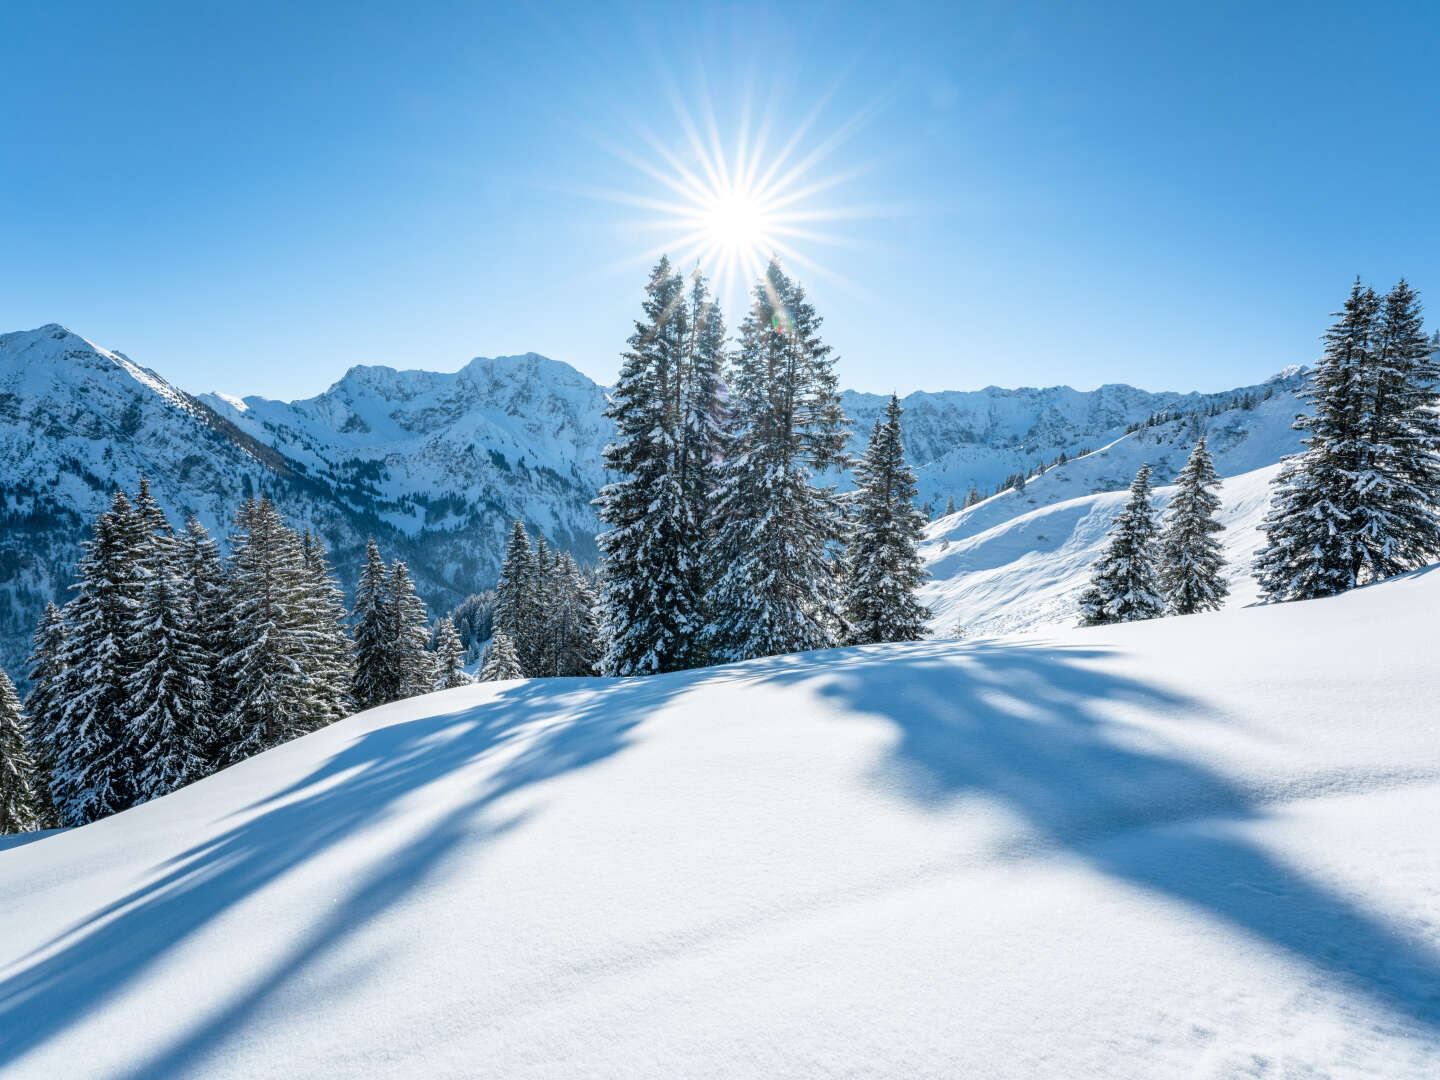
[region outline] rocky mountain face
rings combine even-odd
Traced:
[[[178,524],[190,512],[221,536],[244,497],[268,491],[293,523],[324,535],[346,586],[354,583],[366,538],[375,535],[388,555],[408,560],[431,610],[442,610],[494,580],[509,524],[516,516],[582,560],[594,559],[597,523],[591,500],[605,479],[599,454],[609,436],[604,389],[570,366],[534,354],[474,360],[456,373],[402,371],[380,366],[354,367],[322,395],[295,402],[184,393],[155,372],[54,324],[0,336],[0,664],[18,675],[33,623],[47,599],[63,600],[87,525],[118,485],[132,491],[144,471],[157,497]],[[911,394],[904,399],[907,450],[921,477],[921,497],[940,509],[951,493],[960,502],[972,482],[987,494],[1005,475],[1117,439],[1128,425],[1166,408],[1190,409],[1230,400],[1260,387],[1212,395],[1150,393],[1123,385],[1083,392],[1066,387]],[[886,399],[881,395],[845,393],[858,453]],[[1261,457],[1287,440],[1256,440]]]

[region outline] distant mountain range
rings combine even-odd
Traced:
[[[63,600],[89,522],[118,486],[133,490],[143,470],[157,497],[178,522],[188,512],[222,535],[237,505],[249,494],[269,491],[292,522],[325,536],[345,583],[353,583],[366,538],[374,534],[389,555],[406,558],[431,609],[441,611],[494,580],[508,525],[516,516],[583,560],[594,559],[597,521],[590,502],[605,479],[600,453],[609,436],[604,388],[566,364],[534,354],[476,359],[454,374],[355,366],[322,395],[294,402],[183,392],[159,374],[54,324],[0,336],[0,663],[17,675],[35,619],[46,600]],[[1006,475],[1118,439],[1129,425],[1164,409],[1203,409],[1263,390],[1263,384],[1217,394],[1154,393],[1119,384],[1083,392],[1064,387],[914,393],[904,398],[907,452],[921,474],[921,498],[941,509],[949,494],[961,501],[972,482],[986,494]],[[880,395],[845,392],[858,452],[887,399]],[[1269,435],[1254,442],[1260,456],[1271,455],[1279,442]],[[1279,380],[1286,389],[1298,380],[1293,371]],[[1284,410],[1265,410],[1285,423]]]

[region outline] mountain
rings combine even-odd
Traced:
[[[1440,568],[1335,598],[1022,638],[840,649],[637,680],[562,679],[485,684],[401,702],[353,717],[108,820],[0,849],[0,1071],[8,1080],[283,1076],[724,1077],[1433,1077],[1440,1074],[1440,845],[1440,737],[1434,721],[1434,628],[1440,605]]]
[[[0,664],[19,675],[33,626],[46,600],[65,600],[80,542],[117,485],[133,491],[142,471],[177,525],[190,512],[222,536],[245,496],[268,491],[296,527],[309,527],[325,537],[347,586],[356,579],[366,537],[376,535],[388,555],[408,560],[427,602],[442,611],[494,578],[508,525],[517,515],[584,557],[593,556],[596,520],[589,502],[603,479],[598,455],[606,436],[603,390],[572,369],[537,356],[479,359],[452,375],[357,367],[319,398],[287,405],[256,398],[236,403],[215,396],[193,397],[126,357],[54,325],[0,336]]]
[[[173,519],[193,511],[209,529],[222,535],[243,497],[270,492],[292,522],[325,536],[346,585],[355,581],[366,536],[375,535],[388,555],[408,560],[431,610],[446,610],[472,591],[493,584],[509,523],[517,516],[584,561],[594,559],[597,522],[591,501],[605,479],[600,453],[609,436],[604,388],[569,366],[534,354],[473,360],[458,372],[403,371],[381,366],[355,366],[323,394],[297,402],[185,393],[151,370],[54,324],[0,337],[0,664],[19,674],[33,624],[46,600],[63,599],[88,525],[117,485],[133,490],[142,470]],[[1153,393],[1111,384],[1086,393],[1065,387],[909,394],[904,400],[907,453],[919,469],[922,496],[939,509],[950,495],[961,501],[972,482],[988,493],[1002,478],[1065,454],[1114,443],[1129,426],[1166,410],[1224,411],[1203,421],[1207,425],[1245,424],[1252,467],[1273,462],[1291,439],[1286,399],[1300,376],[1293,371],[1273,381],[1216,395]],[[852,449],[860,450],[886,398],[847,391],[843,403],[855,421]],[[1129,464],[1084,477],[1084,488],[1126,486]],[[1275,396],[1263,409],[1239,408],[1268,391]]]

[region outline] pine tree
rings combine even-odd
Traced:
[[[1255,557],[1256,577],[1270,600],[1296,600],[1336,594],[1354,587],[1371,558],[1361,531],[1373,522],[1361,504],[1372,484],[1370,435],[1378,297],[1357,280],[1336,321],[1325,334],[1326,349],[1302,393],[1314,413],[1297,417],[1293,427],[1309,432],[1303,452],[1286,458],[1274,483],[1271,506],[1261,527],[1267,541]]]
[[[847,433],[829,349],[819,338],[820,318],[799,287],[772,261],[754,291],[751,309],[742,325],[731,385],[733,442],[715,493],[710,561],[717,574],[703,605],[711,618],[703,636],[713,658],[725,661],[833,646],[840,639],[842,595],[830,551],[841,539],[841,516],[833,488],[817,487],[813,476],[843,464]]]
[[[917,589],[927,576],[917,550],[925,524],[913,501],[917,492],[915,475],[905,462],[902,442],[901,405],[893,394],[882,418],[876,421],[865,456],[854,469],[858,491],[846,558],[848,570],[846,616],[849,625],[848,642],[854,644],[920,640],[927,633],[926,622],[932,613],[917,600]]]
[[[59,827],[60,821],[51,792],[51,781],[59,749],[56,742],[63,734],[63,707],[65,638],[66,630],[61,610],[51,601],[46,606],[32,638],[32,652],[28,659],[30,686],[24,705],[30,720],[31,744],[36,773],[36,793],[40,828]]]
[[[1221,485],[1203,435],[1197,442],[1176,481],[1178,489],[1167,509],[1165,527],[1161,542],[1162,560],[1161,578],[1171,614],[1183,615],[1219,609],[1229,592],[1222,573],[1225,562],[1217,536],[1224,528],[1215,517],[1221,502],[1215,492]]]
[[[300,537],[285,521],[267,495],[247,501],[236,515],[236,534],[231,538],[230,573],[232,617],[230,641],[219,665],[221,675],[234,694],[228,713],[217,721],[221,768],[321,727],[325,721],[311,693],[314,669],[310,660],[318,644],[316,630],[309,617],[308,586]]]
[[[1156,542],[1157,528],[1151,504],[1149,465],[1141,466],[1131,486],[1129,498],[1119,515],[1112,521],[1107,545],[1095,566],[1090,584],[1080,598],[1081,625],[1096,625],[1152,619],[1163,614],[1165,606],[1156,569]]]
[[[503,632],[509,640],[524,675],[530,675],[536,671],[542,613],[542,593],[534,551],[523,523],[518,518],[513,524],[497,584],[493,626],[496,633]]]
[[[436,631],[434,655],[435,669],[434,690],[444,690],[471,684],[472,679],[464,669],[464,649],[452,619],[448,616],[440,620]]]
[[[977,487],[972,484],[964,500],[963,508],[967,508],[983,501],[983,497]]]
[[[953,494],[948,496],[944,513],[947,516],[952,515],[957,512],[956,502]]]
[[[642,307],[607,414],[615,425],[616,437],[605,449],[605,465],[618,479],[604,487],[595,502],[607,530],[596,539],[601,549],[607,648],[603,669],[612,676],[643,675],[681,667],[700,628],[700,598],[692,591],[697,568],[691,564],[693,528],[680,471],[683,442],[686,356],[691,338],[684,280],[663,257],[651,273]]]
[[[220,659],[231,638],[229,588],[217,543],[193,514],[187,518],[184,530],[175,540],[174,565],[191,621],[190,630],[200,654],[201,668],[207,684],[206,692],[210,713],[204,726],[210,730],[212,742],[204,755],[212,766],[217,757],[218,719],[227,713],[231,704],[230,690],[221,678],[218,669]]]
[[[400,677],[399,694],[401,698],[416,696],[430,692],[435,681],[435,668],[433,659],[427,648],[428,636],[428,614],[425,603],[417,594],[406,563],[398,560],[392,564],[389,577],[390,590],[391,620],[395,633],[392,643],[394,654],[394,666]]]
[[[202,777],[208,772],[208,758],[214,742],[205,656],[194,634],[192,613],[178,582],[163,572],[152,572],[143,587],[137,621],[127,644],[136,664],[125,685],[132,704],[130,737],[139,749],[140,771],[134,779],[137,802],[159,797]]]
[[[38,791],[36,768],[29,741],[27,724],[14,684],[4,671],[0,669],[0,834],[26,832],[40,827],[42,803]]]
[[[77,569],[76,595],[65,607],[64,647],[60,659],[61,674],[56,695],[61,710],[55,727],[47,733],[52,766],[51,793],[62,825],[81,825],[129,807],[134,801],[141,758],[131,737],[131,701],[126,685],[136,666],[128,643],[139,606],[142,583],[140,568],[145,552],[145,530],[124,492],[116,492],[108,510],[98,516]]]
[[[515,647],[508,634],[502,630],[496,630],[490,642],[480,675],[481,681],[495,681],[525,678]]]
[[[403,697],[403,676],[398,667],[394,645],[399,632],[393,621],[394,611],[390,574],[374,538],[367,541],[365,564],[356,588],[353,618],[355,655],[352,695],[356,709],[367,710]]]

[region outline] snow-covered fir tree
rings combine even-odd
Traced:
[[[543,585],[537,567],[535,553],[523,522],[518,519],[513,524],[497,583],[493,625],[495,633],[503,632],[509,640],[524,674],[529,675],[537,671],[540,633],[543,616]]]
[[[225,715],[231,705],[229,692],[218,672],[219,661],[230,635],[229,590],[218,544],[194,515],[189,515],[183,530],[175,539],[173,554],[175,570],[188,610],[195,647],[200,653],[211,715],[210,724],[212,743],[204,756],[212,763],[217,757],[215,718]]]
[[[1203,435],[1197,442],[1180,474],[1176,478],[1177,490],[1165,513],[1165,524],[1161,542],[1161,580],[1170,613],[1183,615],[1219,609],[1228,595],[1228,587],[1222,573],[1225,563],[1218,537],[1223,528],[1216,516],[1221,503],[1216,491],[1221,485]]]
[[[348,619],[343,592],[322,541],[306,529],[301,538],[304,584],[302,620],[308,629],[310,645],[301,659],[310,676],[310,691],[315,724],[323,726],[348,716],[355,708],[351,693],[354,677],[354,649],[348,630]]]
[[[983,497],[977,487],[972,484],[965,498],[964,503],[962,508],[967,508],[983,501]]]
[[[1295,428],[1308,432],[1302,453],[1287,458],[1275,482],[1270,509],[1262,526],[1267,541],[1255,557],[1256,574],[1266,597],[1278,601],[1327,596],[1418,566],[1440,552],[1440,532],[1435,501],[1440,492],[1440,424],[1431,410],[1436,402],[1433,380],[1439,373],[1422,336],[1418,298],[1403,281],[1383,301],[1358,281],[1325,336],[1325,351],[1302,392],[1312,411],[1297,418]]]
[[[40,827],[41,808],[36,767],[30,744],[27,724],[15,686],[7,674],[0,669],[0,834],[25,832]]]
[[[24,702],[30,725],[31,749],[36,771],[36,791],[40,828],[58,827],[60,822],[51,793],[50,783],[57,751],[56,740],[62,730],[64,676],[65,626],[60,609],[51,601],[46,605],[32,637],[32,649],[27,661],[30,680],[30,687]]]
[[[917,590],[927,576],[917,549],[925,523],[913,500],[917,492],[915,475],[904,459],[901,422],[902,410],[897,396],[892,395],[883,416],[876,421],[865,455],[855,468],[856,491],[846,556],[846,598],[847,642],[856,644],[919,640],[927,634],[926,622],[933,613],[917,599]]]
[[[353,626],[355,658],[353,672],[352,696],[357,710],[369,709],[402,698],[403,678],[396,661],[394,646],[397,630],[393,623],[394,610],[389,570],[373,537],[367,542],[365,563],[356,587]]]
[[[447,616],[439,621],[435,634],[434,661],[434,690],[443,690],[472,684],[471,676],[464,670],[465,650],[452,618]]]
[[[136,665],[130,646],[130,635],[139,606],[143,581],[140,570],[145,551],[145,529],[124,492],[116,492],[108,509],[98,516],[77,568],[76,594],[64,609],[64,637],[57,693],[60,717],[46,735],[51,766],[51,793],[62,825],[81,825],[133,805],[140,762],[136,746],[130,737],[132,700],[127,687]]]
[[[816,485],[814,475],[842,464],[847,433],[830,350],[819,338],[820,318],[800,287],[772,260],[754,291],[751,308],[743,323],[731,378],[732,455],[723,466],[713,501],[710,558],[716,576],[703,605],[709,619],[704,638],[713,659],[726,661],[832,646],[840,639],[842,595],[832,550],[841,538],[841,519],[833,490]]]
[[[411,697],[430,692],[435,680],[434,660],[427,648],[429,619],[426,606],[417,593],[406,563],[397,559],[392,565],[389,576],[391,624],[394,628],[392,647],[394,651],[394,668],[399,673],[399,697]]]
[[[314,623],[300,536],[288,526],[268,496],[245,501],[236,517],[236,532],[230,540],[229,581],[232,608],[230,638],[220,664],[221,675],[234,694],[227,714],[217,720],[220,757],[216,767],[224,767],[323,726],[329,718],[317,700],[312,657],[320,636]]]
[[[205,776],[209,770],[208,756],[215,741],[209,695],[208,658],[196,639],[190,606],[179,582],[163,570],[152,571],[144,584],[137,616],[127,644],[135,665],[125,685],[132,704],[129,737],[138,746],[139,771],[134,780],[137,802],[158,797]]]
[[[547,669],[540,674],[566,677],[594,675],[601,659],[599,622],[595,597],[584,575],[568,553],[561,553],[554,561],[550,577],[549,600],[546,613]]]
[[[953,494],[948,496],[944,512],[946,516],[952,515],[957,512],[956,501]]]
[[[1157,567],[1157,525],[1151,503],[1150,468],[1145,464],[1140,467],[1130,489],[1129,497],[1122,510],[1112,521],[1106,546],[1095,566],[1090,583],[1080,598],[1081,625],[1096,625],[1144,620],[1158,617],[1164,613],[1165,605]]]
[[[495,681],[525,678],[516,649],[508,633],[497,628],[487,648],[480,675],[481,681]]]
[[[691,519],[680,475],[686,407],[685,363],[691,340],[685,282],[665,257],[653,269],[607,413],[615,428],[615,436],[604,452],[605,465],[617,478],[602,489],[595,503],[606,530],[596,539],[601,550],[607,649],[603,664],[606,674],[618,676],[651,674],[684,666],[701,627],[700,598],[693,589],[699,568],[693,564],[695,523]]]

